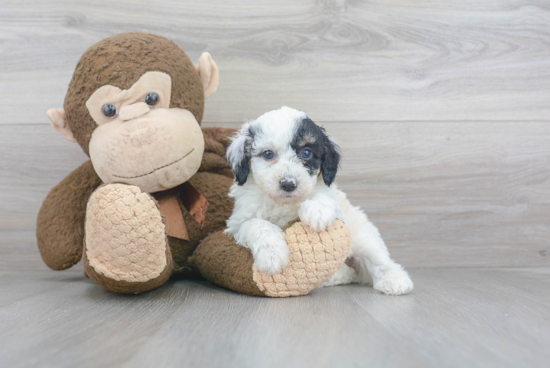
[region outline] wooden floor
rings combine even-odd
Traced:
[[[550,358],[550,268],[510,269],[411,269],[416,288],[412,294],[399,297],[385,296],[366,286],[353,285],[318,289],[305,297],[278,299],[250,297],[224,290],[204,281],[176,280],[150,293],[126,296],[107,292],[83,277],[80,271],[0,272],[0,367],[216,367],[539,367],[547,367]]]

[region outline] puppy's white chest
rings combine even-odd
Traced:
[[[278,206],[270,205],[264,206],[258,210],[257,217],[261,218],[274,224],[280,227],[284,226],[290,221],[294,220],[298,218],[298,209],[299,205],[295,204],[287,204]]]

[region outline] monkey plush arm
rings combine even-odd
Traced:
[[[205,149],[199,172],[211,172],[220,174],[233,179],[233,175],[230,167],[226,160],[225,156],[226,150],[230,143],[230,137],[237,131],[234,129],[230,129],[214,127],[212,128],[202,128],[205,144]]]
[[[38,215],[37,224],[37,243],[44,262],[51,268],[55,270],[61,270],[69,268],[80,261],[83,249],[84,229],[86,209],[87,202],[92,192],[102,184],[93,167],[91,161],[87,161],[75,170],[56,186],[50,192],[44,201]]]

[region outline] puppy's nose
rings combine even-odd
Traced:
[[[297,186],[296,179],[292,178],[285,178],[280,181],[280,188],[285,191],[287,192],[291,192],[295,190]]]

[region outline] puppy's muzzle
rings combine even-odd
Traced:
[[[280,189],[281,189],[287,192],[291,192],[294,191],[297,187],[297,183],[295,178],[290,178],[286,177],[288,178],[283,178],[280,182]]]

